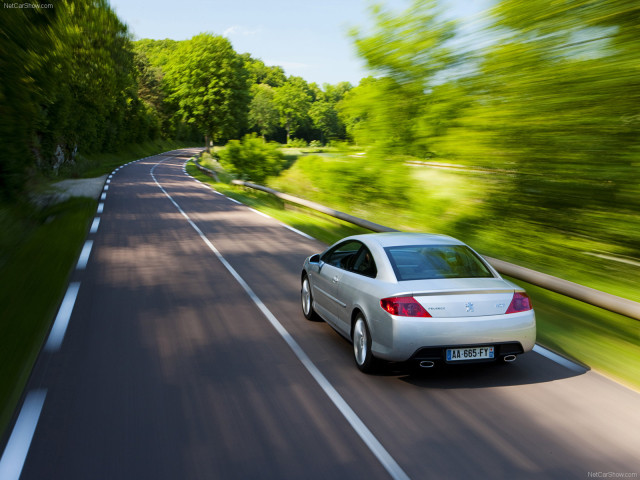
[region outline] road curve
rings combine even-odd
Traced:
[[[71,284],[77,286],[75,301],[60,345],[42,351],[30,380],[25,406],[34,398],[43,400],[20,478],[108,479],[169,478],[403,478],[588,478],[590,473],[640,473],[640,395],[593,372],[574,371],[533,352],[506,366],[461,368],[415,374],[389,367],[378,376],[363,375],[354,367],[349,344],[325,324],[305,321],[299,307],[299,273],[303,258],[324,248],[323,244],[306,238],[195,181],[182,170],[190,152],[183,150],[144,159],[116,171],[110,179],[97,225],[90,234],[86,265],[74,273]],[[264,315],[267,310],[339,397],[331,399],[273,323]],[[341,400],[363,425],[367,434],[354,428],[339,405]],[[399,470],[391,470],[368,440],[375,439]]]

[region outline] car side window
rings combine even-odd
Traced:
[[[362,246],[361,242],[351,240],[340,244],[325,253],[321,258],[322,261],[330,265],[343,269],[348,270],[351,266],[356,255]]]
[[[371,253],[367,247],[363,245],[353,261],[351,270],[354,272],[368,277],[375,278],[377,274],[377,268],[375,262]]]

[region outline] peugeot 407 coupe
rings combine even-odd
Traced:
[[[322,253],[310,256],[304,262],[301,278],[301,299],[303,314],[309,320],[319,317],[352,342],[356,365],[363,372],[372,372],[381,361],[414,362],[425,368],[440,364],[459,364],[479,362],[513,361],[518,355],[532,350],[536,336],[536,321],[529,297],[522,288],[502,278],[490,264],[466,244],[449,236],[417,233],[382,233],[351,236],[336,243]]]

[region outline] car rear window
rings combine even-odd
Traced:
[[[402,246],[386,247],[385,249],[395,273],[398,281],[453,278],[472,278],[493,277],[492,273],[485,265],[475,252],[465,245],[412,245],[410,246]]]

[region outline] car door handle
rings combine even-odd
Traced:
[[[339,277],[338,276],[334,276],[332,280],[334,282],[332,283],[337,283],[339,281]]]

